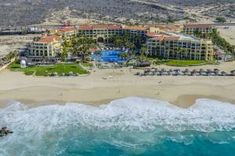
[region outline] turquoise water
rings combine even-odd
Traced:
[[[63,106],[56,105],[44,106],[33,108],[28,108],[24,105],[16,102],[9,104],[9,106],[0,110],[0,127],[7,126],[15,132],[4,138],[0,138],[0,156],[76,156],[80,155],[93,156],[120,156],[139,155],[154,156],[158,155],[171,156],[221,156],[233,156],[235,152],[235,106],[231,104],[207,99],[199,99],[192,107],[185,109],[174,106],[167,102],[155,100],[133,97],[113,101],[107,105],[103,105],[99,107],[94,107],[81,104],[70,103]]]
[[[92,59],[100,62],[104,62],[113,63],[113,62],[120,63],[126,61],[126,60],[120,57],[120,54],[125,52],[118,50],[105,50],[103,51],[99,54],[96,54],[96,53],[92,55]]]

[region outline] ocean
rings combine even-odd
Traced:
[[[194,105],[188,108],[180,108],[164,101],[135,97],[130,97],[113,101],[109,104],[97,107],[81,104],[73,103],[69,103],[65,105],[58,105],[54,104],[46,106],[41,106],[33,108],[29,108],[24,104],[17,102],[10,103],[7,107],[0,109],[0,127],[8,126],[14,133],[5,137],[0,138],[0,156],[136,156],[214,156],[235,156],[235,105],[214,100],[204,99],[198,99]]]

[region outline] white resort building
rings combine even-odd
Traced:
[[[95,39],[99,42],[109,42],[109,40],[112,36],[119,35],[127,34],[135,36],[142,36],[146,42],[147,46],[147,51],[150,56],[168,59],[178,59],[201,60],[213,60],[215,56],[214,49],[213,45],[211,40],[201,39],[195,38],[195,37],[178,33],[172,33],[163,30],[164,26],[160,25],[161,26],[127,26],[111,24],[97,24],[95,25],[80,25],[77,29],[74,27],[65,27],[60,29],[53,35],[46,35],[35,41],[30,44],[30,53],[31,57],[54,57],[61,52],[61,44],[64,38],[68,38],[73,35],[76,34]],[[203,32],[209,32],[213,28],[209,25],[184,25],[184,29],[186,33],[190,34],[194,32],[199,30]],[[173,27],[167,27],[167,30],[176,30],[173,32],[179,31],[180,27],[178,25]]]
[[[191,36],[180,34],[169,33],[167,34],[159,34],[149,33],[148,36],[149,37],[147,41],[148,55],[166,59],[172,59],[203,60],[213,60],[215,55],[212,42],[213,41],[195,38]]]
[[[83,25],[79,26],[78,30],[78,34],[81,35],[83,35],[87,37],[95,39],[101,42],[108,42],[108,39],[113,36],[116,35],[128,34],[133,35],[139,35],[145,37],[146,34],[149,28],[137,26],[125,26],[110,24],[98,24],[96,25]]]
[[[183,32],[187,34],[194,35],[194,33],[199,33],[204,34],[212,32],[213,28],[211,24],[185,24],[183,28]]]
[[[40,39],[35,41],[31,43],[29,49],[30,47],[30,56],[33,57],[55,57],[59,52],[60,54],[61,48],[61,37],[56,35],[46,35],[40,38]]]

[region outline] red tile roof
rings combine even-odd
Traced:
[[[155,37],[160,35],[154,32],[147,32],[146,36],[147,35],[149,37]]]
[[[131,30],[142,31],[146,31],[149,29],[147,27],[135,26],[123,26],[123,29],[127,30]]]
[[[164,39],[166,41],[172,41],[179,40],[181,38],[178,36],[165,36]]]
[[[161,30],[172,31],[176,31],[180,30],[180,28],[181,26],[176,24],[174,25],[160,24],[156,25],[149,25],[149,27],[153,27],[158,28]]]
[[[213,26],[210,24],[185,24],[184,27],[187,28],[202,28],[207,29],[205,28],[210,28]]]
[[[91,25],[80,25],[78,29],[81,30],[93,30],[93,26]]]
[[[154,39],[158,41],[160,41],[164,40],[164,36],[160,35],[159,36],[155,36]]]
[[[81,25],[79,26],[79,30],[98,30],[96,29],[100,30],[98,29],[103,30],[107,30],[105,29],[110,30],[118,30],[122,29],[122,27],[118,25],[108,24],[97,24],[95,25]]]
[[[45,43],[51,43],[57,41],[58,41],[62,38],[59,36],[55,35],[52,35],[48,36],[43,36],[36,42]]]
[[[96,29],[100,30],[98,29],[105,30],[122,30],[120,29],[129,30],[145,31],[149,30],[148,29],[147,27],[133,26],[124,26],[112,24],[96,24],[94,25],[81,25],[79,26],[79,30],[98,30]]]
[[[152,39],[159,41],[163,41],[161,40],[168,41],[173,41],[178,40],[181,38],[179,36],[175,36],[171,35],[173,36],[167,35],[156,35],[152,37],[154,38]]]
[[[60,27],[59,32],[65,33],[68,32],[72,32],[76,31],[76,28],[72,26],[65,26],[61,28]]]

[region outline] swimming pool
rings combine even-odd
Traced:
[[[92,60],[100,62],[116,63],[121,63],[126,61],[126,59],[121,58],[120,55],[121,53],[125,53],[124,51],[118,50],[104,50],[99,53],[96,53],[92,54]]]

